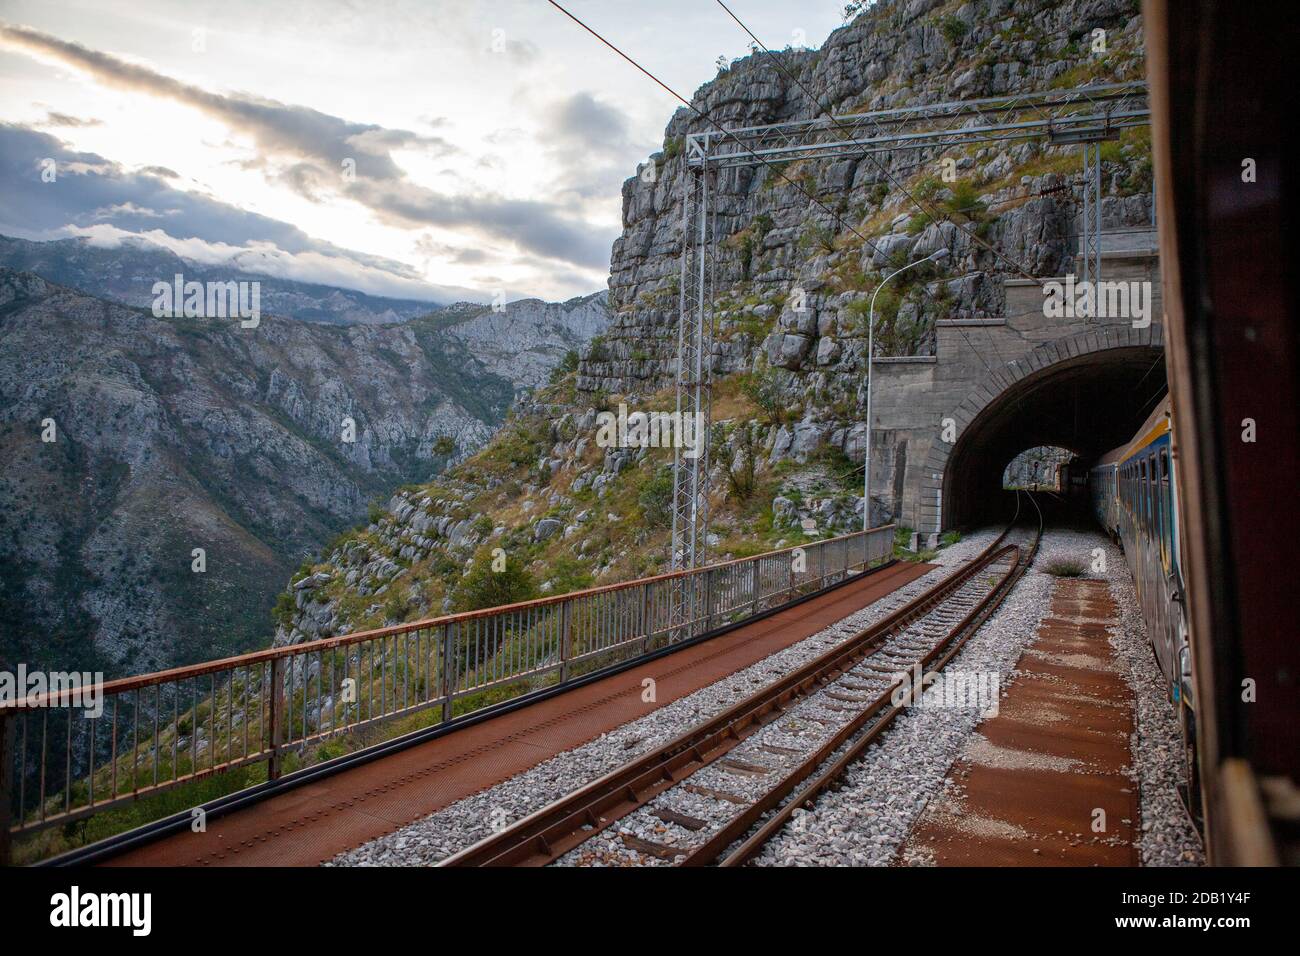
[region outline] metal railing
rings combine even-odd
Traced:
[[[285,758],[317,743],[425,711],[436,711],[430,724],[501,703],[770,610],[839,581],[892,554],[893,525],[728,562],[524,602],[291,645],[105,683],[97,688],[96,715],[70,691],[39,695],[0,708],[0,861],[4,860],[12,836],[88,817],[111,807],[249,765],[264,763],[268,780],[285,774]],[[685,620],[669,621],[674,589],[687,600]]]

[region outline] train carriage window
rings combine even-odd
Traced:
[[[1161,469],[1159,456],[1154,456],[1151,461],[1152,487],[1152,493],[1154,508],[1153,535],[1162,564],[1166,559],[1166,553],[1164,541],[1165,511],[1165,504],[1161,489]]]
[[[1164,530],[1167,554],[1171,565],[1174,559],[1173,548],[1173,529],[1175,521],[1175,517],[1172,510],[1173,504],[1169,457],[1168,450],[1162,450],[1162,493],[1165,511],[1165,526]]]
[[[1144,462],[1143,475],[1144,483],[1145,514],[1147,531],[1149,536],[1153,535],[1155,526],[1154,497],[1153,491],[1154,481],[1154,458],[1149,453]]]
[[[1144,458],[1138,465],[1138,523],[1144,530],[1148,527],[1149,521],[1148,511],[1149,507],[1149,500],[1147,494],[1147,463]]]
[[[1149,454],[1144,462],[1144,483],[1145,511],[1148,536],[1153,535],[1155,526],[1154,497],[1153,491],[1154,477],[1153,473],[1154,467],[1154,458]]]
[[[1159,524],[1160,514],[1158,506],[1159,499],[1158,494],[1158,471],[1157,454],[1153,452],[1148,461],[1149,474],[1148,479],[1149,492],[1152,506],[1152,536],[1159,536]]]

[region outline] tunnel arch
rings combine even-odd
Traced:
[[[1006,519],[1001,480],[1005,466],[1022,450],[1038,445],[1064,447],[1088,461],[1131,438],[1165,390],[1163,329],[1155,323],[1144,329],[1114,326],[1078,334],[1042,344],[1025,356],[989,373],[968,395],[954,414],[958,434],[952,445],[936,440],[925,459],[921,488],[923,501],[937,498],[941,491],[942,528],[968,527]]]

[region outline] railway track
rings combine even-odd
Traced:
[[[633,865],[648,857],[687,866],[743,864],[860,756],[908,704],[905,675],[935,674],[948,664],[999,605],[1032,561],[1042,534],[1042,512],[1028,528],[1019,526],[1022,497],[1038,508],[1030,495],[1017,496],[1017,516],[990,546],[965,565],[888,616],[703,723],[444,860],[442,866],[546,865],[561,859],[613,825],[634,814],[647,813],[682,837],[671,845],[623,833],[616,850],[603,849],[578,862]],[[711,808],[706,814],[693,809],[703,801]],[[673,802],[678,794],[690,794],[690,801]]]

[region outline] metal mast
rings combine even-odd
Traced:
[[[679,294],[678,355],[676,378],[676,412],[684,435],[694,436],[694,447],[684,448],[681,441],[675,443],[673,477],[672,570],[691,569],[706,563],[708,524],[709,436],[711,421],[713,250],[713,217],[709,195],[716,173],[704,165],[687,165],[683,172],[682,249]],[[682,583],[674,594],[672,618],[674,640],[692,635],[700,596],[693,584]]]

